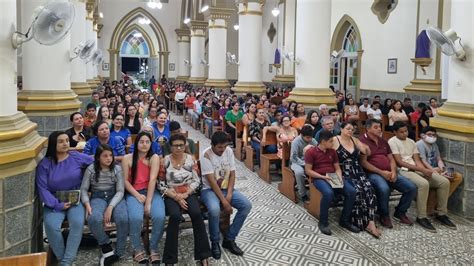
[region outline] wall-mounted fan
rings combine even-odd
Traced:
[[[191,67],[190,61],[186,59],[182,60],[184,61],[184,65],[188,67]]]
[[[449,29],[449,30],[443,33],[439,28],[433,26],[429,26],[426,30],[427,35],[429,39],[439,47],[443,53],[449,56],[455,55],[458,60],[464,61],[466,58],[466,54],[462,45],[461,39],[453,29]],[[456,41],[458,41],[458,45],[456,45]]]
[[[97,65],[101,63],[103,60],[103,56],[101,50],[97,49],[98,50],[95,50],[91,57],[86,61],[87,63],[92,62],[93,65]]]
[[[88,40],[80,43],[78,45],[73,51],[75,55],[72,58],[71,56],[71,61],[78,57],[86,61],[92,56],[94,47],[95,45],[95,40]]]
[[[239,65],[239,62],[235,54],[233,54],[229,52],[227,52],[226,55],[227,60],[228,64],[235,65]]]
[[[202,65],[208,66],[208,64],[206,60],[205,59],[201,59],[200,62],[201,66]]]
[[[64,0],[54,0],[43,6],[38,7],[35,11],[32,23],[26,33],[16,32],[12,34],[11,39],[13,48],[15,49],[23,43],[28,41],[34,38],[39,43],[45,45],[52,45],[57,43],[64,38],[72,26],[74,20],[75,12],[74,6],[71,2]]]
[[[282,54],[284,59],[289,61],[298,65],[300,64],[300,60],[295,57],[294,52],[288,52],[283,46],[282,50]]]
[[[330,58],[330,62],[334,64],[335,63],[337,63],[344,53],[344,49],[340,49],[342,50],[336,51],[334,50],[331,54]]]

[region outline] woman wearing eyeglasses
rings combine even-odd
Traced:
[[[203,219],[201,213],[199,201],[195,193],[200,185],[200,179],[197,173],[198,166],[194,160],[192,155],[185,153],[186,141],[186,137],[182,134],[175,134],[170,137],[171,154],[165,156],[162,162],[163,173],[160,177],[160,189],[163,194],[166,210],[169,216],[163,259],[164,264],[174,264],[178,263],[178,237],[179,225],[181,222],[181,214],[182,210],[186,210],[192,220],[194,239],[194,258],[202,263],[202,265],[209,265],[208,260],[211,254],[208,237]]]
[[[110,131],[110,136],[113,137],[120,137],[123,141],[123,145],[130,145],[132,144],[132,140],[130,131],[128,128],[124,127],[124,117],[122,114],[116,113],[113,117],[112,127]]]

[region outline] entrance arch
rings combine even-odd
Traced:
[[[351,93],[356,103],[360,97],[361,61],[363,52],[362,45],[362,41],[359,29],[353,19],[349,16],[346,13],[340,20],[337,25],[332,36],[331,45],[331,51],[337,51],[344,50],[342,57],[336,62],[331,64],[330,77],[330,85],[346,94]]]
[[[138,7],[125,15],[117,24],[113,32],[110,42],[109,49],[108,49],[110,57],[110,79],[115,80],[120,77],[118,69],[117,70],[119,51],[123,41],[133,29],[134,29],[142,33],[144,37],[146,36],[150,41],[147,40],[152,50],[151,55],[152,58],[158,58],[158,69],[156,74],[160,77],[163,73],[168,77],[168,59],[169,53],[168,42],[164,30],[154,16],[143,8]],[[140,18],[147,18],[151,21],[149,25],[155,35],[150,37],[143,28],[136,24],[136,20]],[[157,40],[158,45],[157,49],[153,46],[152,37]]]

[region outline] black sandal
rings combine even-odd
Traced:
[[[144,251],[140,251],[140,252],[134,254],[133,261],[139,264],[147,264],[148,262],[148,258],[146,257],[146,253]]]

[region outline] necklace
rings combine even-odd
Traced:
[[[173,164],[177,166],[174,168],[180,169],[184,164],[184,162],[186,158],[184,155],[183,157],[178,159],[179,158],[175,158],[172,154],[171,157],[172,163],[174,160],[174,163]]]

